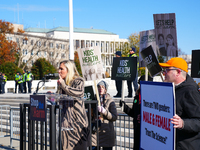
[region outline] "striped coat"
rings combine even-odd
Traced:
[[[84,101],[79,100],[75,99],[74,101],[64,101],[60,100],[60,105],[64,106],[63,107],[61,115],[61,124],[62,130],[61,134],[62,146],[63,150],[73,150],[79,142],[80,145],[83,142],[88,141],[89,130],[88,125],[88,121],[85,109]],[[59,94],[66,94],[72,96],[79,97],[83,97],[84,93],[84,82],[83,78],[79,77],[71,81],[71,86],[67,86],[64,81],[62,82],[61,82]],[[74,130],[69,130],[69,129],[73,129]]]

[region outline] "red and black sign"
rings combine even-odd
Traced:
[[[46,121],[46,99],[45,95],[30,95],[30,118],[31,120],[42,121]]]

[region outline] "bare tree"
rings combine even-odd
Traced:
[[[56,67],[58,66],[58,61],[63,58],[68,59],[68,55],[69,51],[68,47],[69,43],[68,40],[57,39],[52,37],[45,34],[45,36],[39,36],[28,34],[17,34],[17,33],[13,36],[15,36],[17,44],[18,44],[17,63],[18,67],[21,67],[22,69],[26,68],[30,68],[35,60],[42,57],[42,58],[46,58],[50,63]]]

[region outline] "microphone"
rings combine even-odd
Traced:
[[[59,77],[59,73],[50,73],[43,76],[47,79],[54,79]]]

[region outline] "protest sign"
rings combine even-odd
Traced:
[[[112,70],[111,79],[116,80],[132,80],[132,81],[134,80],[136,76],[137,66],[137,57],[116,57],[113,59],[113,63]]]
[[[46,99],[45,95],[30,95],[30,118],[31,120],[42,121],[46,121]]]
[[[150,46],[141,51],[141,55],[143,59],[145,64],[148,69],[151,76],[152,77],[153,77],[162,71],[162,69],[158,63],[157,57],[156,57],[151,45]]]
[[[154,20],[154,27],[156,38],[157,50],[158,48],[159,55],[164,56],[170,56],[174,57],[178,56],[177,39],[176,28],[176,24],[175,13],[170,13],[166,14],[153,14]]]
[[[155,34],[154,30],[146,30],[148,31],[144,31],[140,32],[140,46],[139,53],[146,48],[151,45],[153,49],[156,56],[157,56],[156,47],[156,41]],[[139,55],[139,67],[145,67],[145,64],[141,55]]]
[[[85,86],[84,89],[84,98],[87,100],[93,100],[94,98],[94,94],[93,87],[91,86]]]
[[[196,78],[200,78],[200,50],[192,50],[192,57],[191,72],[191,77]]]
[[[91,47],[79,49],[77,50],[78,52],[79,59],[81,67],[83,78],[84,76],[85,81],[93,81],[99,79],[101,79],[105,77],[105,74],[101,60],[101,55],[100,48],[97,46],[93,47]]]
[[[170,120],[175,114],[175,107],[174,88],[172,83],[160,82],[155,82],[141,81],[141,131],[140,146],[141,150],[174,150],[175,144],[175,135],[173,125]]]

